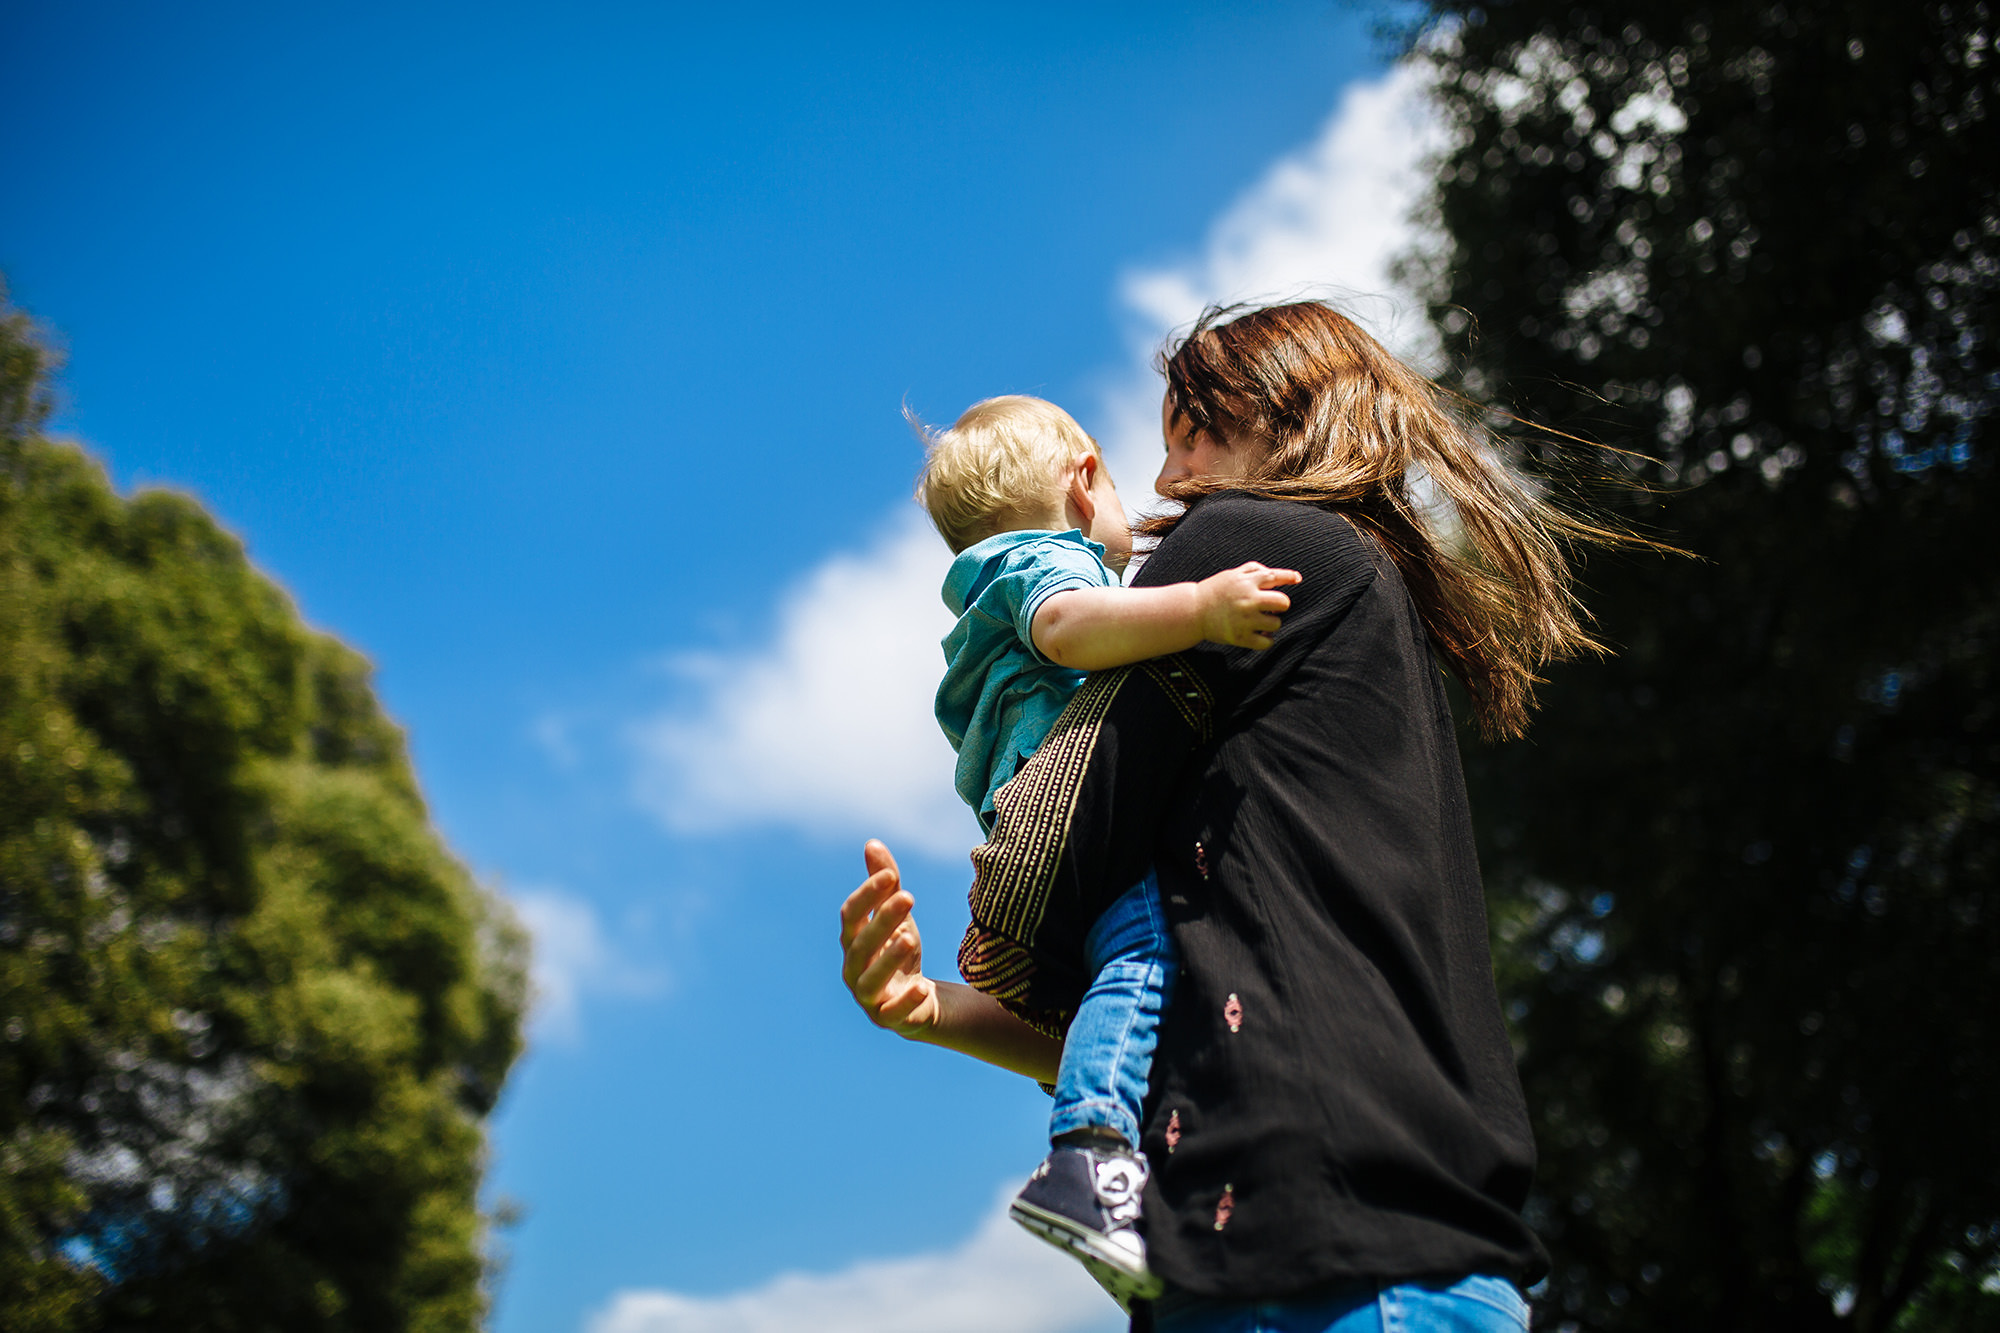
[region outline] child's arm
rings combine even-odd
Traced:
[[[1263,650],[1271,646],[1271,636],[1280,626],[1279,614],[1289,608],[1290,598],[1276,588],[1301,581],[1298,573],[1251,562],[1199,581],[1147,588],[1073,588],[1050,596],[1036,611],[1031,625],[1035,648],[1045,657],[1063,666],[1083,670],[1113,668],[1185,650],[1205,641]]]

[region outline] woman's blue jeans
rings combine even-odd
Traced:
[[[1511,1281],[1495,1276],[1474,1276],[1452,1283],[1354,1284],[1315,1298],[1270,1303],[1205,1300],[1170,1291],[1153,1306],[1154,1333],[1524,1333],[1529,1327],[1529,1307]]]
[[[1059,1067],[1050,1136],[1093,1126],[1115,1130],[1136,1147],[1139,1139],[1141,1105],[1147,1090],[1160,1015],[1172,989],[1178,957],[1164,919],[1157,880],[1151,872],[1117,899],[1098,919],[1085,938],[1086,961],[1094,977],[1069,1027]]]

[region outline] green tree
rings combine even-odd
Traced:
[[[0,1138],[0,1325],[9,1330],[463,1330],[480,1324],[485,1310],[485,1227],[476,1202],[486,1117],[520,1045],[523,938],[511,919],[471,879],[431,828],[397,729],[382,716],[358,655],[303,625],[290,602],[191,499],[157,490],[121,499],[81,449],[40,437],[50,357],[25,317],[0,303]]]
[[[1597,559],[1585,595],[1618,655],[1556,671],[1528,741],[1468,753],[1503,978],[1543,1157],[1535,1216],[1556,1258],[1540,1322],[1567,1329],[1996,1329],[2000,1310],[2000,681],[2000,481],[1991,426],[2000,395],[2000,143],[1991,6],[1975,3],[1436,0],[1426,41],[1455,140],[1440,165],[1433,216],[1444,241],[1427,276],[1471,397],[1656,461],[1635,464],[1497,421],[1552,481],[1567,484],[1582,463],[1637,474],[1631,517],[1699,559]]]

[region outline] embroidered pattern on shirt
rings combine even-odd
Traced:
[[[1183,660],[1177,655],[1164,659],[1156,659],[1139,664],[1139,668],[1151,675],[1162,691],[1176,706],[1184,720],[1200,741],[1205,742],[1212,738],[1213,697],[1206,683],[1199,674],[1179,664]]]
[[[1037,966],[1033,953],[1057,872],[1068,845],[1070,828],[1104,721],[1123,686],[1139,672],[1154,685],[1200,740],[1209,738],[1213,699],[1200,675],[1171,658],[1117,670],[1091,673],[1070,701],[1041,746],[995,796],[993,836],[971,854],[976,876],[969,896],[972,920],[957,952],[961,975],[976,989],[995,998],[1040,1029],[1060,1035],[1068,1010],[1030,1010],[1027,1001],[1034,988]]]
[[[1164,1132],[1164,1139],[1168,1153],[1172,1154],[1176,1148],[1182,1136],[1182,1132],[1177,1109],[1170,1112],[1170,1118]]]
[[[1094,672],[1078,690],[1039,749],[996,796],[994,836],[971,853],[976,875],[970,896],[974,923],[1007,939],[1031,945],[1046,908],[1047,896],[1068,838],[1069,827],[1104,720],[1130,672]],[[986,993],[1000,994],[968,974],[967,980]]]
[[[1228,996],[1223,1009],[1223,1016],[1231,1033],[1239,1032],[1244,1014],[1243,1007],[1238,997],[1234,992]]]
[[[1226,1183],[1223,1192],[1217,1203],[1213,1228],[1216,1232],[1221,1232],[1231,1219],[1234,1210],[1233,1185]]]

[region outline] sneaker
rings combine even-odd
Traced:
[[[1134,1299],[1149,1300],[1160,1295],[1164,1284],[1147,1266],[1144,1242],[1134,1227],[1142,1208],[1142,1194],[1149,1172],[1143,1155],[1094,1147],[1056,1147],[1040,1165],[1008,1209],[1011,1218],[1038,1237],[1071,1253],[1124,1308]]]

